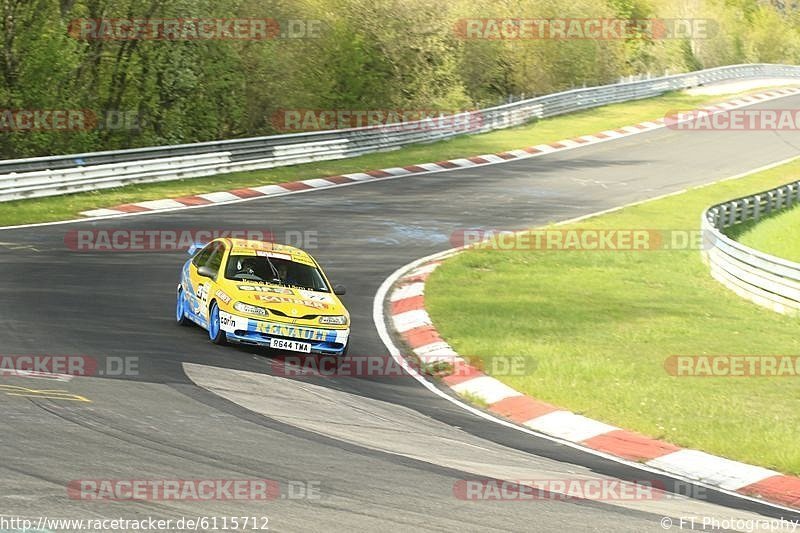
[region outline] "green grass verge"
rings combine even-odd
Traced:
[[[435,143],[416,145],[394,151],[367,155],[343,160],[312,163],[266,170],[236,173],[153,184],[135,185],[114,189],[39,199],[24,200],[0,204],[0,226],[71,219],[79,217],[80,212],[92,209],[110,207],[121,204],[308,179],[396,166],[402,166],[510,150],[581,135],[590,134],[664,116],[669,111],[687,109],[714,101],[729,99],[735,95],[694,96],[679,92],[639,101],[612,105],[544,120],[530,125],[478,135],[472,135]],[[738,95],[762,91],[764,88],[737,94]]]
[[[745,245],[760,251],[800,263],[800,241],[797,237],[800,233],[800,207],[795,207],[756,222],[752,222],[738,225],[726,231],[728,235]]]
[[[429,279],[426,289],[426,307],[442,336],[462,355],[523,355],[536,359],[536,371],[528,375],[496,376],[507,384],[534,397],[594,418],[680,445],[794,474],[800,474],[800,449],[797,445],[797,429],[800,425],[800,377],[762,378],[697,378],[668,376],[663,364],[670,355],[771,354],[800,354],[799,319],[784,316],[745,301],[711,278],[699,251],[596,252],[471,250],[445,262]],[[800,160],[737,180],[730,180],[590,219],[562,228],[698,229],[701,210],[715,203],[765,190],[794,180],[800,172]],[[796,225],[800,211],[788,215]]]

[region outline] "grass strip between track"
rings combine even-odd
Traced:
[[[447,261],[427,280],[425,305],[440,334],[463,356],[487,359],[493,355],[523,355],[536,361],[532,372],[494,376],[521,392],[589,417],[683,446],[793,474],[800,474],[800,449],[797,445],[797,429],[800,425],[800,377],[675,377],[666,371],[665,362],[671,355],[800,355],[799,318],[780,315],[742,299],[713,279],[698,250],[626,251],[503,251],[471,250]],[[703,187],[564,226],[557,229],[656,229],[699,230],[700,212],[712,204],[765,190],[798,179],[800,160],[748,176]],[[774,254],[785,242],[781,228],[771,228],[771,223],[798,225],[800,209],[769,221],[744,242]]]
[[[751,248],[796,262],[800,262],[800,206],[788,210],[779,212],[769,217],[756,222],[752,222],[735,226],[732,230],[727,232],[731,237]]]

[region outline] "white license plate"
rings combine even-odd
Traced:
[[[281,349],[300,352],[311,353],[311,344],[302,342],[282,339],[274,339],[270,339],[270,347],[274,349]]]

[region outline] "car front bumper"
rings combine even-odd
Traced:
[[[251,318],[220,311],[220,327],[226,334],[229,341],[269,347],[272,338],[298,341],[310,344],[312,353],[336,355],[341,354],[347,345],[350,329],[328,329],[275,322]]]

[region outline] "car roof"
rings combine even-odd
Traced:
[[[264,256],[276,258],[281,258],[308,265],[317,266],[313,258],[306,252],[298,248],[288,245],[263,241],[229,238],[223,240],[225,240],[231,249],[231,255],[241,255]]]

